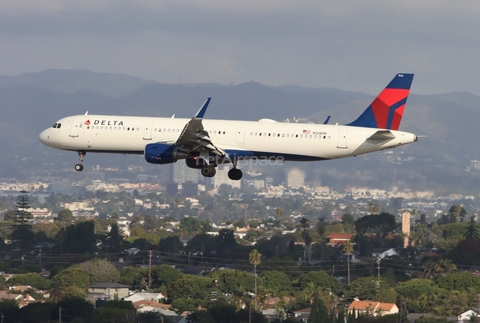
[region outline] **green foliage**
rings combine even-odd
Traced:
[[[340,290],[340,284],[338,280],[324,271],[310,271],[299,278],[300,289],[306,289],[310,283],[314,283],[315,287],[320,287],[331,290],[333,293],[337,294]]]
[[[177,309],[179,313],[181,313],[185,311],[192,311],[196,310],[197,301],[193,299],[189,298],[179,298],[174,300],[171,304],[173,308]]]
[[[74,219],[72,211],[69,209],[65,209],[65,208],[58,212],[57,220],[65,223],[70,224],[74,222]]]
[[[215,323],[228,323],[235,322],[236,318],[236,311],[235,306],[231,305],[219,305],[211,307],[208,311],[210,315]]]
[[[196,235],[188,242],[186,248],[185,246],[185,251],[193,253],[197,252],[201,252],[206,256],[207,256],[211,255],[212,251],[214,251],[216,247],[216,244],[215,237],[211,235],[205,233],[201,233]]]
[[[100,307],[95,310],[93,316],[92,323],[103,323],[107,322],[124,323],[131,322],[135,316],[135,312],[131,310],[124,309],[113,307]]]
[[[421,317],[415,320],[415,323],[449,323],[448,319],[446,318],[437,318],[421,316]]]
[[[456,290],[469,292],[475,294],[480,294],[480,278],[472,273],[468,272],[456,272],[450,274],[444,275],[439,277],[436,282],[439,287],[448,290]]]
[[[162,287],[166,289],[172,282],[185,276],[181,271],[168,265],[161,265],[159,266],[152,266],[152,283],[151,288],[156,289]]]
[[[187,232],[189,236],[194,233],[200,231],[202,225],[201,221],[195,218],[189,217],[184,217],[180,222],[179,226],[180,230]]]
[[[63,247],[63,252],[80,253],[93,253],[97,249],[96,244],[96,240],[94,230],[94,221],[85,221],[69,226],[65,229],[60,230],[57,235],[57,239],[62,243]]]
[[[253,309],[250,310],[246,308],[238,310],[235,317],[237,318],[236,322],[244,322],[261,323],[267,323],[268,321],[262,313]],[[251,321],[250,319],[251,316]]]
[[[276,295],[281,292],[288,292],[292,290],[292,287],[290,279],[286,274],[278,271],[264,271],[260,273],[258,278],[259,288],[272,294]]]
[[[49,323],[51,320],[51,315],[54,305],[50,303],[32,303],[25,306],[20,309],[20,317],[22,323]]]
[[[210,294],[211,288],[213,283],[211,278],[192,276],[185,276],[170,283],[167,289],[167,295],[169,300],[173,300],[181,298],[206,299]]]
[[[310,323],[329,323],[329,317],[326,305],[324,303],[320,298],[315,297],[311,308],[311,313],[309,318],[307,322]]]
[[[436,298],[440,295],[441,291],[438,287],[434,285],[433,281],[428,279],[412,279],[412,280],[399,284],[396,288],[397,293],[402,296],[406,307],[410,312],[422,313],[423,312],[428,312],[435,306]]]
[[[178,236],[171,236],[160,240],[159,243],[160,251],[172,253],[177,253],[183,249],[183,244],[180,240]]]
[[[258,267],[259,271],[279,271],[284,273],[292,280],[299,277],[302,273],[298,265],[295,261],[290,258],[286,257],[275,257],[266,260]]]
[[[242,295],[248,291],[252,291],[254,286],[254,279],[253,275],[243,271],[235,270],[217,270],[209,275],[214,282],[217,288],[223,293],[233,294],[238,295]]]
[[[91,274],[96,282],[114,282],[114,283],[118,282],[120,278],[120,274],[113,264],[111,264],[108,260],[99,258],[95,258],[95,259],[81,263],[75,266],[82,269]]]
[[[170,321],[168,321],[162,318],[162,315],[158,312],[153,311],[149,311],[147,312],[137,313],[136,316],[136,323],[166,323]]]
[[[140,290],[145,288],[145,284],[148,274],[147,269],[136,267],[129,267],[120,271],[119,283],[129,286],[134,290]]]
[[[2,314],[3,312],[4,318],[4,323],[17,323],[20,316],[20,310],[18,304],[15,300],[5,300],[0,302],[0,310]]]
[[[387,213],[383,213],[379,214],[371,214],[360,218],[355,222],[356,230],[359,235],[364,235],[368,237],[377,245],[382,245],[384,242],[387,235],[393,232],[396,228],[396,223],[395,216],[391,214]]]
[[[471,266],[476,265],[480,265],[480,242],[475,239],[467,239],[460,241],[457,245],[454,250],[454,256],[457,264],[464,265],[469,265]]]
[[[56,275],[52,279],[54,287],[51,296],[53,300],[57,300],[62,299],[66,297],[76,297],[85,298],[88,287],[92,284],[95,283],[94,276],[86,271],[78,267],[70,267],[66,269],[61,271]]]
[[[395,303],[396,299],[396,293],[390,286],[386,280],[382,278],[379,284],[377,277],[372,276],[360,278],[354,281],[344,289],[344,295],[346,300],[352,300],[357,297],[362,300],[373,300],[383,302]]]
[[[216,323],[213,319],[208,311],[200,310],[202,311],[195,311],[191,313],[191,314],[187,316],[187,323]]]
[[[51,286],[51,282],[45,278],[41,277],[37,274],[33,273],[28,273],[24,274],[19,274],[14,276],[8,280],[8,286],[23,285],[28,285],[33,287],[37,289],[40,289],[45,290],[50,288]]]

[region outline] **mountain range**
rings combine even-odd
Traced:
[[[318,123],[331,114],[330,123],[344,124],[352,121],[370,104],[374,97],[365,93],[351,92],[330,88],[310,88],[286,85],[275,87],[249,82],[236,85],[206,84],[165,84],[121,74],[97,73],[85,70],[61,70],[57,69],[11,76],[0,76],[0,136],[1,161],[0,177],[38,176],[46,172],[52,173],[52,168],[58,172],[64,168],[72,171],[78,157],[73,153],[56,151],[41,145],[38,140],[38,134],[62,117],[77,114],[99,114],[191,117],[208,97],[213,97],[205,118],[251,120],[267,118],[283,121],[287,119],[291,122],[299,118]],[[407,188],[446,185],[453,179],[461,179],[462,183],[458,189],[473,188],[479,183],[478,171],[468,170],[471,160],[480,159],[480,140],[475,130],[480,116],[480,98],[464,91],[431,95],[410,94],[400,129],[418,134],[420,138],[417,143],[385,152],[342,160],[303,164],[292,163],[322,183],[343,186],[351,183],[388,187],[393,185]],[[137,157],[126,158],[115,155],[97,155],[86,159],[86,163],[100,164],[104,167],[129,163],[146,163]],[[158,166],[143,165],[146,172],[158,172]],[[378,93],[386,86],[379,83]],[[411,92],[415,94],[415,80]]]

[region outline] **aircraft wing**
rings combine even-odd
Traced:
[[[188,147],[192,151],[200,151],[205,149],[211,152],[220,156],[227,156],[227,153],[222,149],[214,145],[209,136],[207,131],[205,131],[202,123],[204,115],[207,109],[210,102],[211,98],[208,98],[192,119],[186,124],[182,132],[179,137],[175,143],[177,146]]]

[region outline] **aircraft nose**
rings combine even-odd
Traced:
[[[39,139],[44,145],[51,146],[53,142],[51,141],[50,136],[50,129],[45,129],[47,130],[42,131],[39,136]]]

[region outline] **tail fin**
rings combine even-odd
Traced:
[[[347,125],[352,126],[365,127],[398,130],[400,125],[406,103],[408,97],[414,74],[401,74],[396,75],[395,77],[360,116],[354,121]]]

